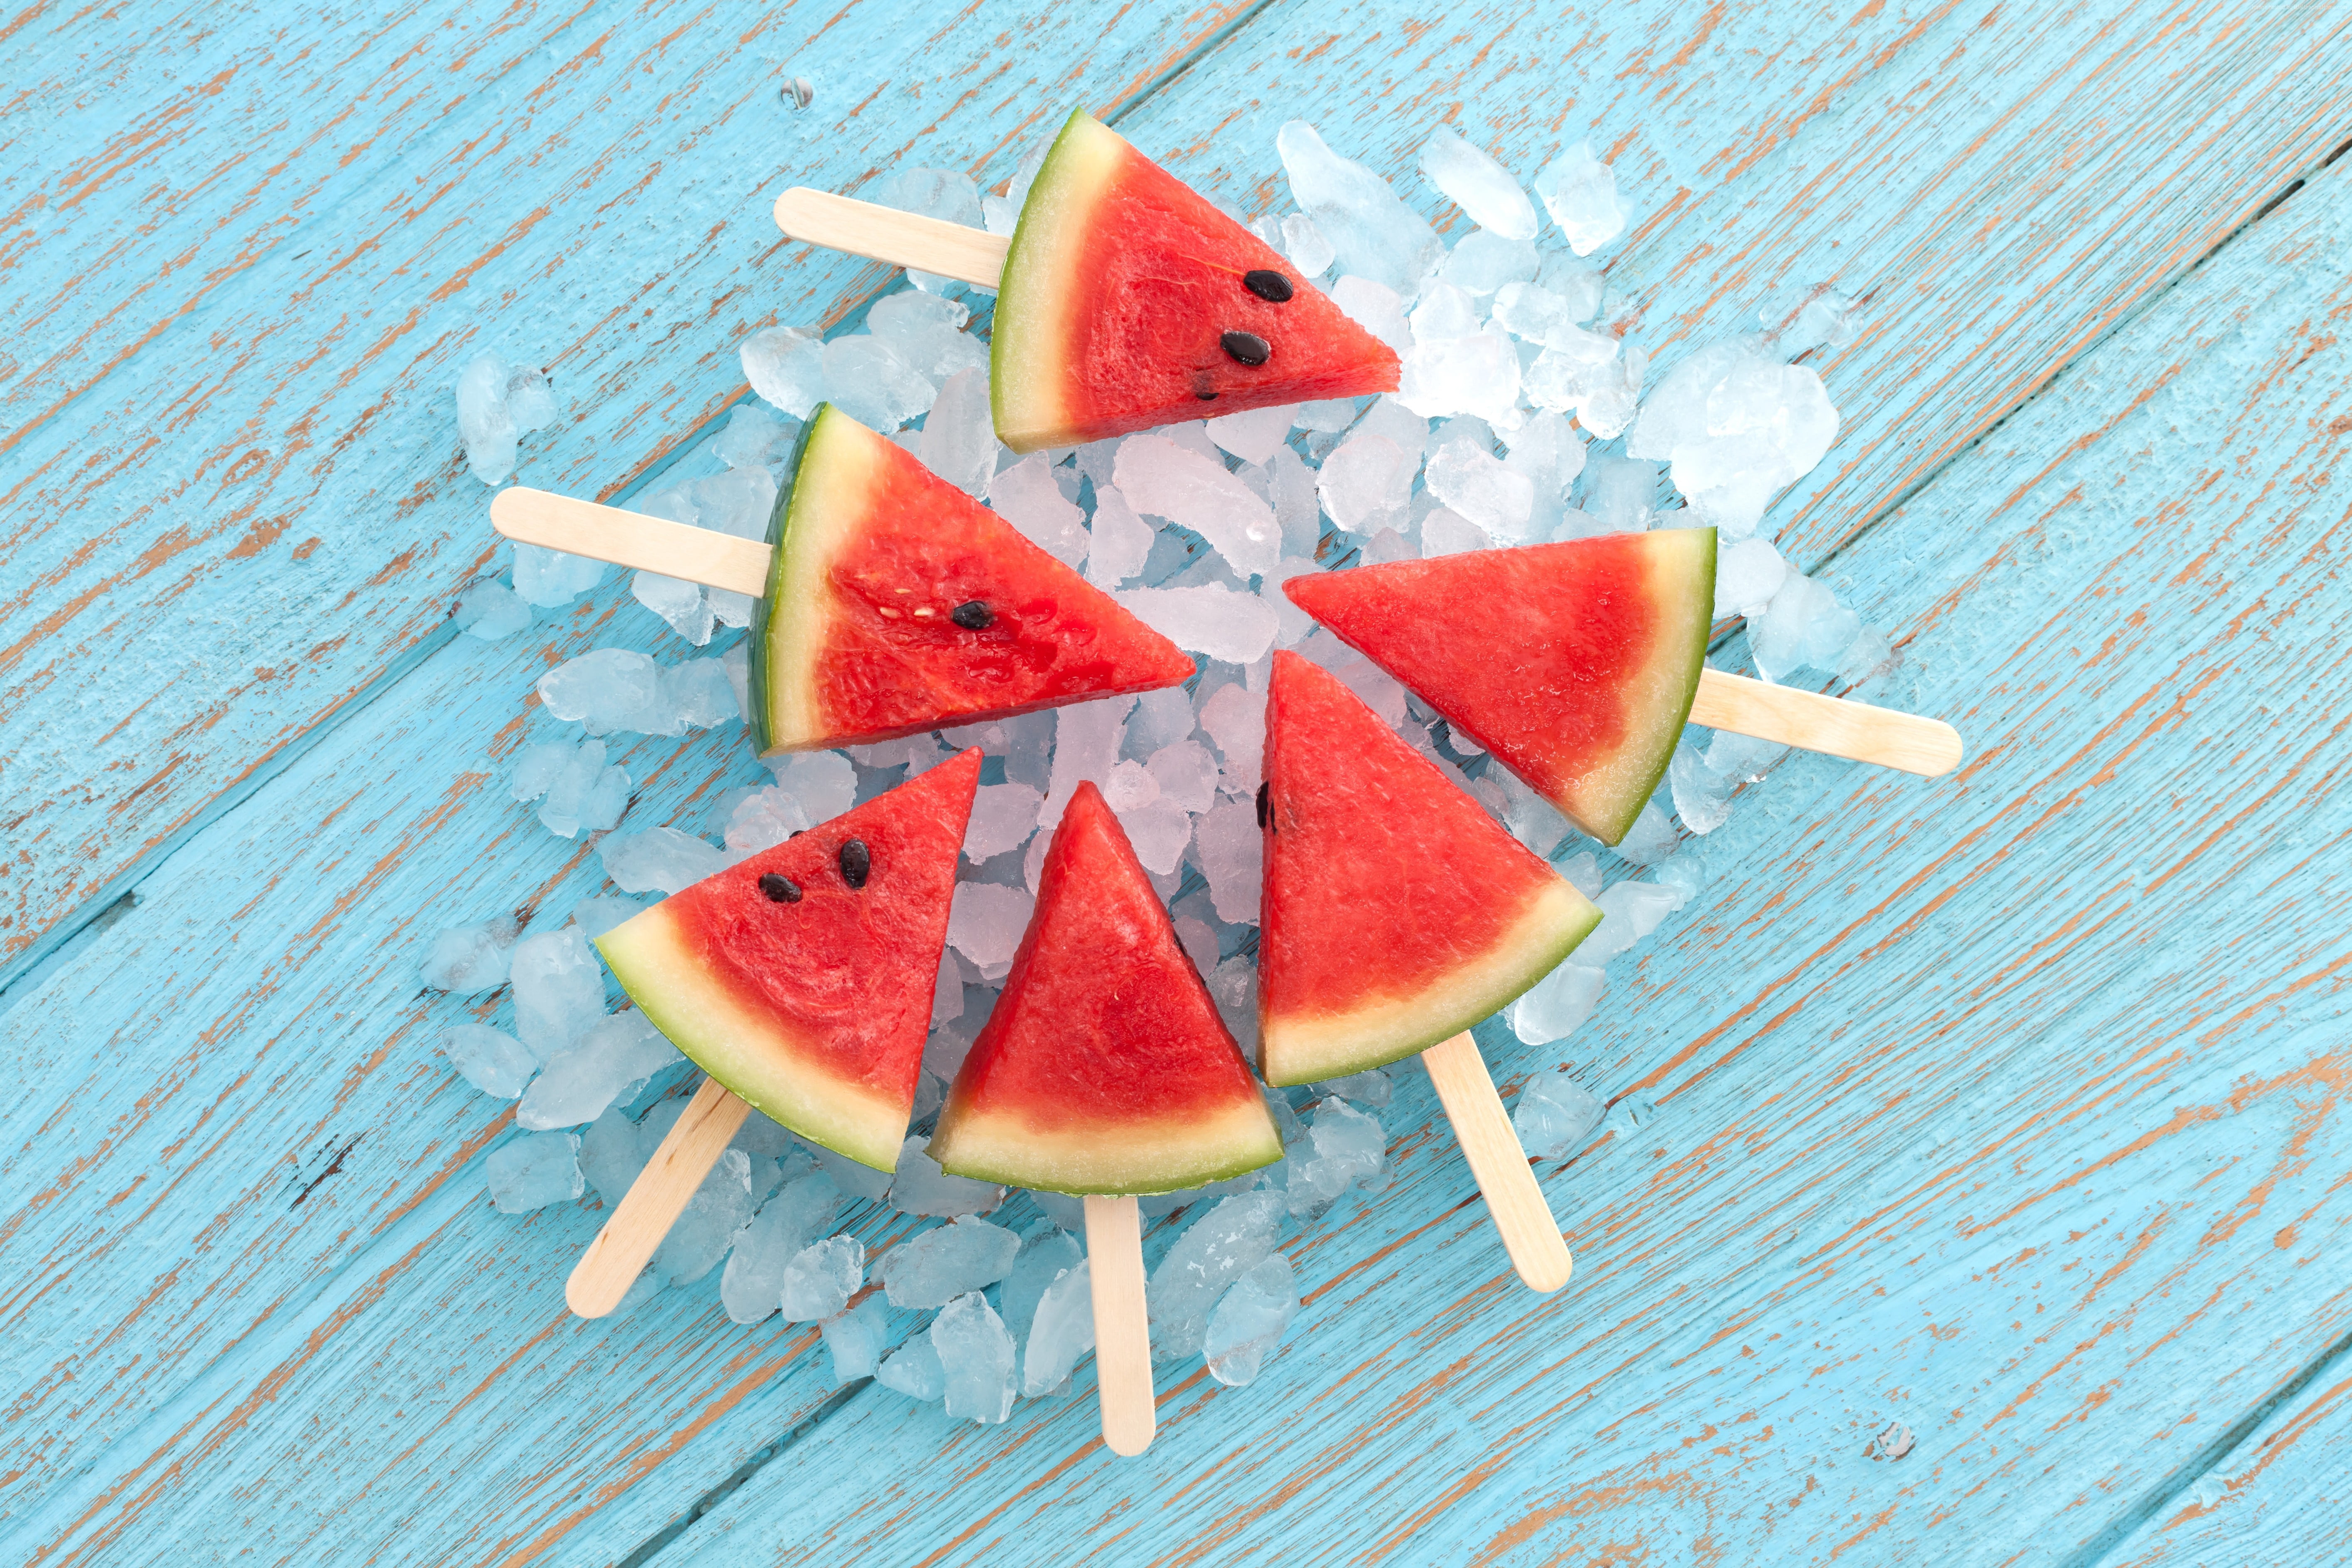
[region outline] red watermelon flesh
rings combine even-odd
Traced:
[[[1342,1077],[1418,1053],[1495,1013],[1551,970],[1598,923],[1600,911],[1394,731],[1332,675],[1294,652],[1276,653],[1267,705],[1260,963],[1261,1062],[1267,1082],[1280,1086]]]
[[[1177,1191],[1227,1178],[1278,1160],[1283,1147],[1257,1086],[1111,810],[1093,784],[1081,784],[1066,809],[1044,860],[1036,906],[995,1007],[970,1051],[949,1094],[929,1152],[950,1173],[1043,1190],[1108,1194]]]
[[[1192,658],[905,450],[827,405],[813,415],[771,529],[771,577],[755,618],[750,665],[752,724],[761,752],[863,744],[1107,695],[1178,685],[1194,672]]]
[[[1016,452],[1071,445],[1171,423],[1297,402],[1395,391],[1401,367],[1397,353],[1348,317],[1283,257],[1083,110],[1072,113],[1033,181],[1006,259],[992,325],[992,386],[997,435]]]
[[[1612,535],[1529,547],[1480,551],[1287,579],[1283,587],[1292,601],[1401,681],[1588,833],[1608,844],[1619,843],[1664,777],[1697,689],[1711,626],[1716,542],[1713,529],[1690,529]]]
[[[595,943],[646,1017],[712,1078],[794,1132],[877,1169],[894,1169],[915,1095],[961,849],[982,763],[975,748],[859,806],[684,889],[602,935]],[[853,887],[841,851],[852,839],[866,847],[865,884]]]

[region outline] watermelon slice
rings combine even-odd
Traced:
[[[1261,1064],[1267,1082],[1279,1086],[1343,1077],[1422,1051],[1497,1011],[1552,970],[1601,918],[1599,910],[1391,729],[1337,679],[1297,654],[1276,652],[1266,711],[1266,779],[1261,813],[1265,846],[1260,952]]]
[[[1258,1088],[1112,812],[1095,785],[1087,782],[1073,795],[1045,853],[1036,906],[999,999],[948,1093],[929,1152],[950,1173],[1049,1191],[1106,1194],[1175,1192],[1235,1175],[1281,1159],[1283,1147]]]
[[[1480,551],[1287,579],[1283,587],[1293,602],[1396,678],[1591,836],[1612,846],[1622,838],[1665,773],[1697,689],[1711,626],[1717,540],[1713,529],[1692,529],[1612,535],[1523,548]]]
[[[1266,406],[1396,390],[1401,369],[1397,354],[1347,316],[1280,255],[1081,110],[1071,114],[1031,184],[1002,276],[992,327],[992,383],[997,436],[1015,452],[1072,445],[1166,424]]]
[[[1194,672],[1191,658],[976,501],[925,468],[911,454],[829,405],[814,410],[771,523],[771,576],[756,613],[749,672],[753,735],[763,752],[867,743],[1110,694],[1136,692],[1178,684]]]
[[[886,794],[688,888],[598,937],[596,945],[645,1016],[713,1079],[794,1132],[878,1170],[894,1170],[909,1118],[948,921],[958,859],[980,772],[981,753],[971,749]]]

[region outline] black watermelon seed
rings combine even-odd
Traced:
[[[1252,333],[1236,331],[1227,331],[1221,335],[1221,346],[1230,357],[1241,363],[1254,366],[1265,364],[1270,357],[1270,347],[1265,339]]]
[[[1293,297],[1294,289],[1290,280],[1280,272],[1270,269],[1253,269],[1244,274],[1243,280],[1248,289],[1262,299],[1275,302],[1287,301]]]
[[[838,863],[844,881],[853,889],[862,889],[869,879],[871,868],[871,855],[867,845],[862,840],[853,838],[843,843],[838,852]]]
[[[982,601],[973,600],[958,605],[951,610],[950,619],[959,627],[975,631],[984,629],[991,626],[994,618],[992,611]]]
[[[758,879],[758,886],[761,893],[772,901],[781,903],[796,903],[803,898],[803,889],[796,882],[782,875],[772,872],[761,875]]]
[[[1270,797],[1270,781],[1261,783],[1255,794],[1255,810],[1257,824],[1263,831],[1269,827],[1271,820]]]
[[[1215,400],[1220,395],[1216,390],[1196,390],[1195,395],[1197,400],[1209,401]]]

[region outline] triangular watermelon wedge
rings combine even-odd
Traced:
[[[597,947],[645,1016],[713,1079],[795,1133],[877,1169],[894,1170],[909,1118],[945,937],[957,865],[982,763],[971,749],[887,793],[682,890],[595,939]],[[862,886],[857,870],[853,841],[865,847]]]
[[[753,735],[763,753],[867,743],[1102,696],[1155,689],[1189,679],[1194,662],[1173,644],[898,446],[826,404],[814,410],[772,521],[770,580],[755,616],[749,670]]]
[[[928,1152],[950,1173],[1047,1191],[1110,1194],[1179,1192],[1278,1161],[1284,1149],[1259,1089],[1117,820],[1093,783],[1085,783],[1073,795],[1045,855],[1035,908],[1000,997],[952,1084]]]
[[[1591,836],[1611,846],[1621,841],[1664,777],[1698,688],[1711,626],[1716,552],[1714,530],[1691,529],[1612,535],[1528,547],[1479,551],[1289,579],[1283,585],[1291,601],[1389,672]]]
[[[1081,110],[1066,121],[1030,185],[1003,273],[992,325],[992,378],[997,436],[1015,452],[1076,444],[1166,424],[1294,403],[1397,390],[1399,356],[1345,314],[1289,261]]]
[[[1601,919],[1599,910],[1396,733],[1336,678],[1296,653],[1275,653],[1266,718],[1260,984],[1261,1062],[1267,1082],[1280,1086],[1343,1077],[1422,1051],[1500,1009],[1554,968]]]

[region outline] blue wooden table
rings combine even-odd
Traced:
[[[24,7],[0,22],[7,157],[0,162],[0,1033],[15,1079],[0,1120],[0,1559],[11,1563],[2289,1563],[2352,1558],[2336,1455],[2352,1425],[2352,1288],[2330,1261],[2351,1220],[2351,678],[2338,646],[2352,542],[2352,5],[2186,0],[2030,6],[1904,0],[1859,6],[1318,3],[667,5],[231,4],[132,14]],[[643,490],[743,392],[735,345],[760,325],[847,320],[890,275],[779,240],[766,202],[786,182],[856,192],[908,163],[966,168],[992,186],[1072,101],[1244,212],[1286,207],[1273,132],[1297,116],[1425,201],[1412,159],[1431,124],[1453,123],[1526,173],[1583,136],[1615,163],[1637,225],[1605,258],[1654,356],[1732,331],[1778,287],[1830,280],[1868,302],[1860,339],[1818,361],[1845,422],[1830,458],[1771,512],[1781,548],[1902,642],[1906,703],[1958,723],[1971,760],[1935,783],[1814,759],[1778,771],[1700,847],[1706,885],[1612,980],[1594,1023],[1541,1052],[1482,1035],[1505,1089],[1570,1057],[1613,1101],[1603,1137],[1541,1174],[1580,1262],[1556,1298],[1516,1286],[1418,1070],[1399,1070],[1391,1191],[1293,1241],[1307,1306],[1257,1386],[1165,1376],[1160,1443],[1135,1462],[1101,1449],[1089,1390],[981,1428],[862,1383],[836,1390],[813,1329],[727,1321],[708,1281],[598,1323],[565,1314],[560,1281],[601,1218],[593,1200],[510,1220],[487,1203],[482,1163],[511,1117],[446,1070],[436,1035],[478,1008],[419,988],[416,964],[435,929],[572,902],[603,886],[592,848],[544,834],[504,791],[537,674],[591,646],[654,646],[622,579],[505,643],[456,637],[453,597],[501,563],[453,431],[456,372],[486,349],[551,367],[563,418],[525,443],[524,481],[620,500]],[[763,776],[735,727],[634,746],[635,816],[702,829],[719,794]]]

